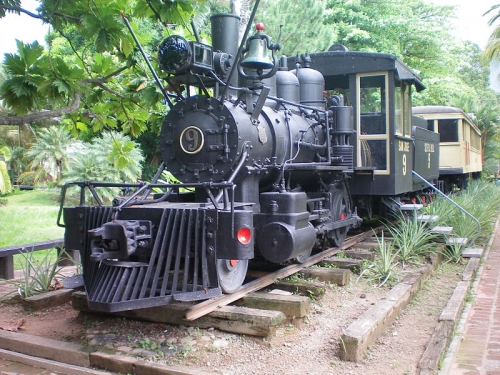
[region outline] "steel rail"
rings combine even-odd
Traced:
[[[282,279],[300,271],[303,269],[320,262],[328,257],[336,254],[351,247],[367,238],[371,237],[383,230],[385,227],[381,226],[359,234],[348,239],[339,247],[332,247],[312,256],[305,262],[301,264],[293,264],[266,275],[241,286],[236,292],[201,302],[191,307],[186,311],[185,320],[192,321],[233,302],[241,298],[247,294],[261,289],[272,284],[277,280]]]

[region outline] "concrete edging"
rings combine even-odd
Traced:
[[[416,272],[390,290],[384,298],[368,310],[345,330],[340,339],[339,346],[339,357],[344,360],[355,362],[359,362],[363,360],[368,348],[393,322],[403,308],[412,300],[414,295],[418,292],[421,286],[430,276],[441,261],[441,257],[438,256],[433,259],[432,263],[423,268],[420,272]]]

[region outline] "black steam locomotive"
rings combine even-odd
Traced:
[[[163,164],[150,184],[129,184],[134,191],[131,196],[114,199],[112,206],[103,204],[98,193],[99,188],[125,186],[103,182],[71,182],[64,187],[75,185],[81,187],[81,205],[63,208],[66,249],[80,251],[85,285],[90,309],[111,312],[162,305],[177,301],[197,301],[236,291],[245,280],[249,259],[260,258],[273,263],[304,262],[315,248],[341,245],[349,229],[361,225],[360,215],[380,211],[397,211],[425,188],[425,183],[413,175],[412,170],[433,184],[438,177],[439,135],[426,130],[426,125],[411,116],[411,90],[424,88],[418,77],[398,59],[388,54],[350,52],[338,44],[326,52],[303,55],[296,58],[278,57],[279,43],[273,44],[259,23],[255,33],[239,46],[237,40],[239,19],[233,14],[212,15],[213,46],[175,36],[168,37],[159,47],[159,66],[167,74],[163,77],[173,91],[164,93],[170,109],[164,121],[159,141]],[[165,168],[181,182],[173,184],[160,183],[159,176]],[[90,191],[97,204],[85,206],[85,191]]]

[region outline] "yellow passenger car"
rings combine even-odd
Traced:
[[[427,119],[427,129],[436,132],[440,133],[439,181],[441,190],[447,193],[456,188],[465,189],[469,178],[479,178],[481,174],[483,161],[481,145],[481,132],[477,126],[464,111],[456,107],[438,106],[419,106],[412,109],[413,115]]]

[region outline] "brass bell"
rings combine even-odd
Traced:
[[[246,49],[248,52],[243,60],[242,60],[240,65],[245,68],[254,69],[270,69],[274,67],[273,62],[269,59],[268,54],[268,46],[270,41],[268,36],[262,32],[264,26],[260,23],[256,24],[257,31],[252,37],[247,40],[247,45]]]

